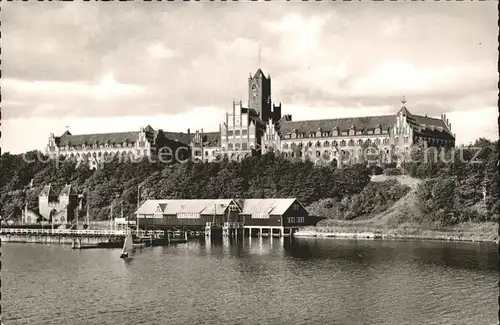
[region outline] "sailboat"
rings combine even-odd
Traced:
[[[127,258],[133,252],[134,248],[132,234],[129,230],[127,237],[125,239],[122,251],[120,257],[121,258]]]

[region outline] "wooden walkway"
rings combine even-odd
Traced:
[[[115,236],[120,237],[124,237],[128,234],[128,230],[124,229],[119,230],[103,229],[87,229],[83,230],[67,229],[37,229],[15,228],[0,228],[0,234],[7,235],[43,235],[66,236],[79,236],[84,237],[86,236],[91,237],[102,236],[111,237]],[[149,236],[164,235],[169,232],[174,233],[173,231],[153,230],[139,230],[138,235],[136,230],[131,230],[133,235],[144,236]]]
[[[127,232],[126,230],[122,230],[90,229],[81,230],[65,229],[31,229],[9,228],[0,228],[0,234],[30,235],[52,235],[85,236],[126,236]]]

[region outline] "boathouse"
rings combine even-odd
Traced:
[[[249,230],[250,234],[254,229],[258,229],[260,235],[264,231],[273,236],[274,230],[278,230],[281,235],[285,235],[290,234],[301,227],[316,224],[316,218],[309,215],[308,211],[304,207],[296,198],[287,198],[283,199],[248,199],[244,200],[243,206],[241,214],[244,224],[244,228]]]
[[[140,228],[150,229],[194,228],[209,231],[215,227],[245,229],[250,234],[255,230],[261,235],[265,232],[272,236],[275,230],[279,231],[280,236],[290,234],[301,227],[316,224],[317,218],[311,216],[302,204],[295,198],[281,198],[279,199],[224,199],[202,200],[146,200],[137,211],[137,216]]]
[[[143,203],[137,211],[137,217],[139,221],[139,227],[144,228],[153,229],[151,228],[163,229],[181,227],[187,227],[204,228],[207,222],[215,224],[222,224],[226,222],[238,222],[241,210],[237,203],[231,199],[204,199],[196,200],[148,200]]]

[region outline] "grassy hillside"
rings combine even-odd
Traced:
[[[454,216],[441,215],[438,219],[426,209],[425,205],[418,192],[425,192],[425,183],[421,180],[407,176],[392,176],[388,177],[381,175],[372,178],[372,182],[380,184],[390,184],[396,190],[407,188],[407,193],[394,203],[386,202],[388,206],[384,211],[375,210],[352,220],[347,220],[343,218],[329,218],[318,223],[317,227],[305,229],[315,235],[335,236],[354,237],[356,233],[365,236],[372,236],[376,234],[390,238],[439,239],[447,239],[477,241],[498,241],[498,215],[493,215],[489,221],[485,216],[485,206],[477,202],[469,211],[470,220],[453,220]],[[323,201],[321,201],[311,206],[316,209]]]

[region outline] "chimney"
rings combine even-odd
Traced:
[[[190,128],[187,129],[187,134],[190,135]]]

